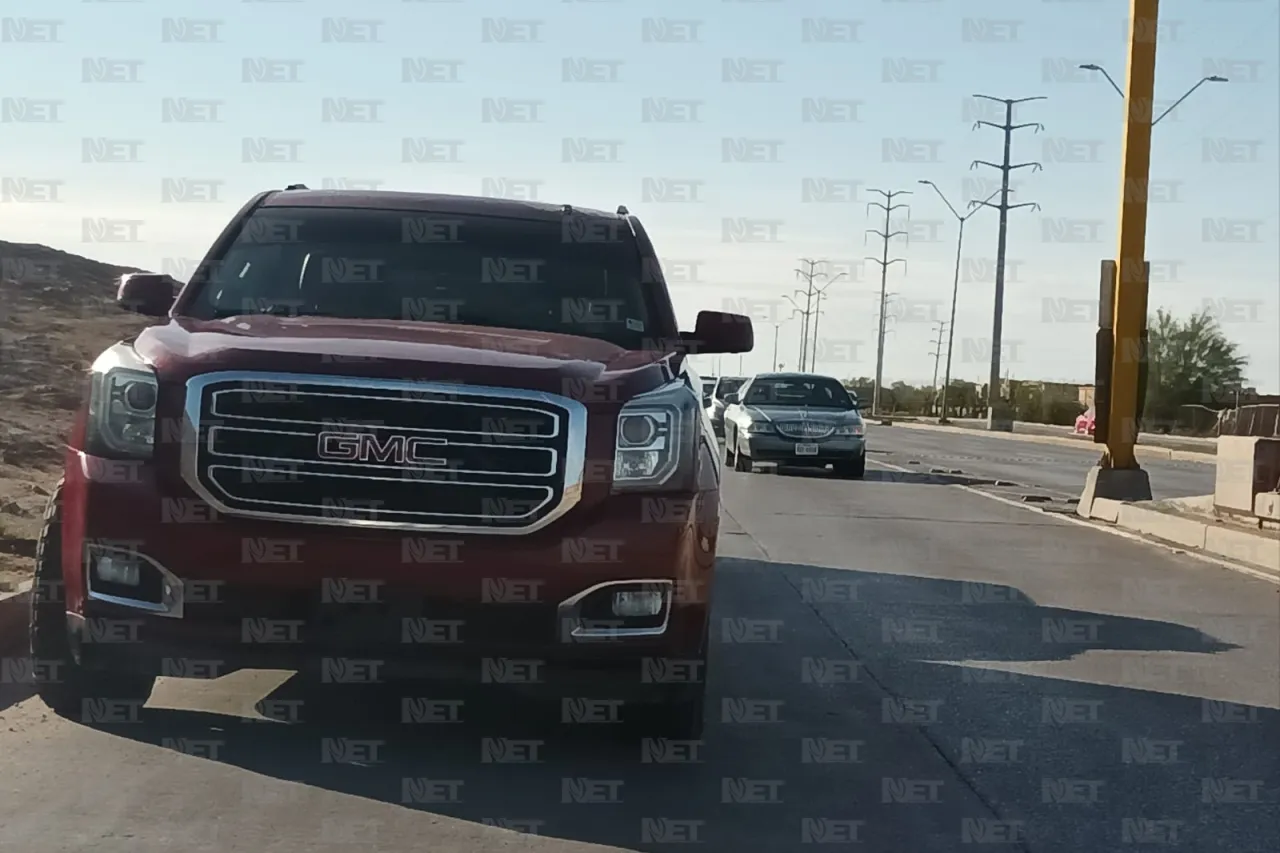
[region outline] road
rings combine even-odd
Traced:
[[[1013,438],[904,427],[870,426],[868,438],[871,458],[894,465],[915,467],[911,460],[925,469],[936,467],[963,470],[965,474],[1003,480],[1033,488],[1034,492],[1060,496],[1079,497],[1087,470],[1097,463],[1102,450],[1091,444],[1076,447],[1020,440]],[[1204,462],[1140,458],[1140,464],[1149,472],[1153,497],[1159,499],[1213,494],[1216,457],[1206,456]]]
[[[938,484],[927,475],[888,474],[874,466],[864,481],[728,471],[710,672],[714,711],[698,763],[643,763],[638,739],[610,727],[566,733],[552,729],[545,707],[507,703],[484,706],[462,725],[400,725],[393,697],[354,698],[350,706],[305,707],[308,723],[246,723],[259,699],[296,696],[278,673],[245,673],[215,682],[162,682],[137,724],[88,726],[54,717],[14,684],[0,698],[0,850],[120,852],[263,850],[278,853],[341,849],[463,851],[659,850],[692,836],[713,852],[809,850],[805,841],[859,841],[865,851],[955,851],[977,842],[1013,841],[1000,849],[1069,853],[1133,850],[1135,842],[1173,842],[1198,853],[1271,850],[1280,820],[1280,645],[1276,587],[1177,554]],[[480,762],[482,737],[534,739],[540,763],[513,765]],[[325,737],[377,744],[363,764],[322,763]],[[493,826],[535,828],[540,835],[515,835]],[[406,779],[413,780],[413,805],[402,805]]]

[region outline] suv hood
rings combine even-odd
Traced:
[[[184,382],[193,375],[224,370],[240,370],[405,379],[520,388],[570,396],[604,398],[592,388],[599,383],[622,384],[606,397],[623,400],[661,385],[677,374],[682,356],[674,352],[626,350],[605,341],[568,335],[437,323],[250,315],[207,321],[179,317],[144,330],[132,344],[141,356],[153,364],[163,382]]]

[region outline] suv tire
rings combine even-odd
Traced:
[[[150,696],[156,677],[124,673],[95,671],[81,666],[73,657],[67,626],[61,558],[61,495],[63,482],[58,481],[47,505],[36,550],[34,579],[30,596],[29,627],[30,654],[34,664],[41,661],[56,665],[52,667],[53,680],[39,680],[36,690],[41,699],[57,714],[64,717],[79,718],[83,711],[85,700],[104,699],[144,703]]]

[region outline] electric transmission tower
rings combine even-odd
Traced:
[[[795,310],[803,319],[801,338],[800,361],[800,372],[806,371],[806,362],[812,371],[817,349],[817,321],[820,311],[821,299],[827,288],[846,274],[841,273],[833,277],[817,268],[825,262],[809,259],[800,259],[804,269],[799,268],[795,270],[797,277],[805,282],[805,288],[794,291],[794,295],[804,298],[803,310],[791,298],[787,297]],[[826,283],[822,288],[817,287],[816,282],[825,279]]]
[[[938,395],[938,375],[941,355],[944,349],[943,345],[947,342],[944,336],[950,324],[946,321],[937,321],[936,338],[929,341],[935,348],[928,354],[935,358],[932,386],[933,390],[933,399],[931,403],[931,410],[936,411]]]
[[[1010,163],[1013,132],[1022,129],[1033,128],[1037,133],[1044,129],[1042,124],[1034,122],[1013,125],[1013,113],[1015,105],[1045,98],[1041,96],[1018,99],[1004,99],[983,95],[974,97],[995,101],[1005,105],[1005,120],[1003,124],[980,120],[974,123],[974,129],[986,125],[1003,131],[1004,138],[1002,163],[974,160],[971,169],[981,165],[1001,170],[1002,180],[999,205],[986,200],[970,202],[971,206],[989,206],[999,210],[998,242],[995,277],[993,323],[991,341],[991,359],[987,398],[987,430],[1011,431],[1013,423],[1003,410],[1000,390],[1005,266],[1007,242],[1007,215],[1009,210],[1021,208],[1040,208],[1034,201],[1009,205],[1009,182],[1011,171],[1031,167],[1035,172],[1043,168],[1039,162]]]
[[[907,204],[893,204],[894,198],[903,195],[909,195],[911,191],[888,191],[873,189],[871,192],[881,195],[885,202],[871,202],[867,204],[868,211],[874,207],[883,209],[885,214],[883,231],[872,229],[866,229],[866,234],[875,234],[883,239],[882,258],[867,257],[866,259],[879,264],[881,269],[881,279],[877,349],[877,357],[873,391],[872,414],[879,415],[882,384],[885,340],[887,270],[892,264],[900,262],[905,266],[906,262],[903,258],[889,259],[889,243],[894,236],[909,236],[907,231],[890,231],[892,211],[902,208],[910,210]]]

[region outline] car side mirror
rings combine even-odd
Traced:
[[[744,315],[715,311],[699,311],[693,333],[681,333],[681,344],[683,349],[690,354],[738,354],[752,351],[754,344],[754,334],[751,318]]]
[[[163,317],[167,316],[174,302],[180,283],[169,275],[149,273],[134,273],[121,276],[117,292],[116,303],[122,309],[150,317]]]
[[[738,393],[734,392],[725,393],[724,400],[725,404],[737,404],[740,402]]]

